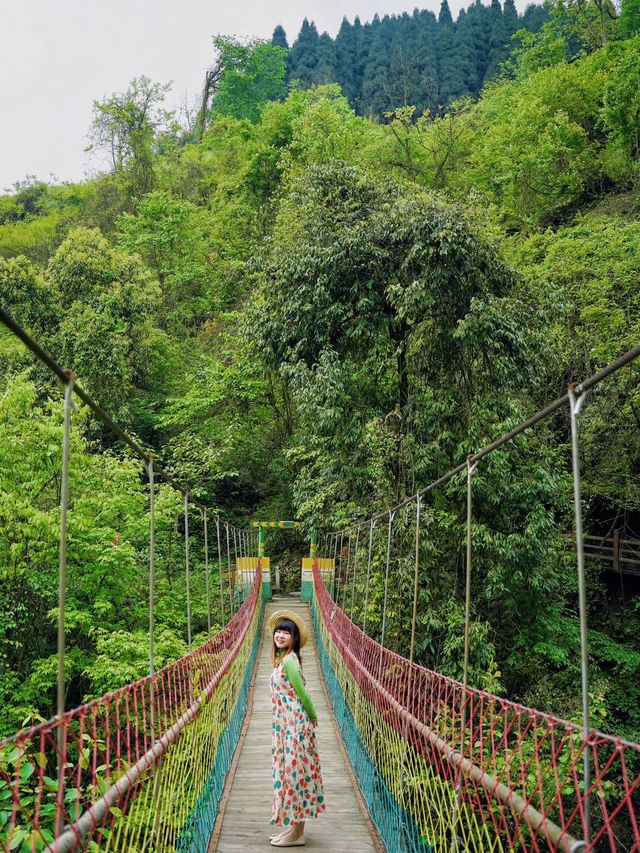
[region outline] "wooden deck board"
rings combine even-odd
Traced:
[[[217,846],[209,849],[224,853],[251,853],[270,849],[269,838],[277,829],[270,825],[272,789],[271,774],[271,704],[269,682],[271,671],[270,640],[265,626],[259,657],[252,705],[249,709],[250,718],[223,816]],[[362,812],[355,793],[321,682],[309,607],[296,599],[276,597],[267,607],[267,616],[276,609],[286,607],[300,612],[310,629],[310,640],[302,653],[306,682],[319,716],[317,735],[325,791],[326,811],[319,819],[308,822],[305,833],[308,849],[352,853],[370,853],[381,849],[380,843]]]

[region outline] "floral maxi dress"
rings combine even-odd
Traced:
[[[325,810],[323,787],[314,726],[290,682],[281,661],[273,670],[271,677],[272,708],[273,712],[272,735],[273,776],[274,790],[271,823],[284,826],[295,824],[317,817]]]

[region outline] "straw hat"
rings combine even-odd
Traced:
[[[268,623],[270,632],[272,636],[279,621],[286,619],[290,620],[295,623],[298,628],[300,636],[300,647],[305,646],[308,641],[308,632],[305,624],[301,617],[294,611],[285,609],[275,611],[269,618]]]

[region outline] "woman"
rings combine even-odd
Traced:
[[[273,671],[271,678],[272,707],[273,711],[272,742],[274,792],[271,824],[286,827],[283,832],[271,837],[271,845],[276,847],[305,846],[304,829],[306,820],[317,817],[325,808],[321,774],[315,734],[317,715],[304,683],[300,650],[306,643],[308,638],[306,626],[298,614],[289,610],[279,610],[270,617],[269,624],[273,639],[272,648]]]

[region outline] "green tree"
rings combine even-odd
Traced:
[[[623,0],[621,5],[620,20],[620,32],[623,37],[629,37],[637,33],[640,28],[640,2],[637,0]]]
[[[113,170],[126,176],[134,194],[142,194],[151,190],[154,184],[154,157],[161,135],[174,127],[173,113],[164,109],[163,103],[171,84],[152,83],[148,77],[142,76],[133,80],[124,93],[115,93],[103,102],[94,101],[94,113],[89,135],[91,143],[88,150],[96,150],[106,156]]]
[[[596,57],[585,65],[563,65],[541,70],[516,84],[498,84],[480,104],[474,120],[479,122],[468,173],[475,187],[485,192],[500,205],[502,217],[512,225],[531,227],[559,216],[597,186],[599,141],[592,132],[598,113],[603,84],[602,57]]]
[[[618,45],[612,46],[608,77],[604,90],[604,103],[600,118],[600,122],[607,132],[607,152],[610,156],[611,171],[619,182],[623,184],[632,185],[638,173],[640,154],[640,35],[624,43],[624,49],[620,50]]]
[[[303,86],[308,86],[315,82],[315,72],[318,61],[318,46],[319,36],[315,23],[309,21],[305,18],[302,24],[300,32],[289,53],[289,80],[296,81]]]
[[[460,96],[465,88],[463,61],[460,54],[461,46],[447,0],[442,0],[438,19],[437,42],[438,68],[438,85],[437,108],[441,110],[451,101]]]
[[[582,44],[592,50],[605,46],[614,34],[619,16],[615,6],[612,0],[557,0],[556,9],[563,14],[568,29]]]
[[[503,64],[503,71],[518,78],[525,78],[544,68],[551,67],[564,63],[568,60],[569,47],[556,18],[549,22],[545,23],[539,32],[534,33],[521,29],[514,34],[515,47],[510,56]]]
[[[333,350],[340,356],[381,348],[395,363],[396,402],[404,415],[411,398],[409,359],[412,338],[417,329],[430,329],[429,345],[434,371],[443,359],[452,364],[456,359],[455,330],[460,319],[469,311],[472,298],[505,291],[511,275],[477,234],[470,238],[468,224],[454,211],[417,192],[410,192],[395,184],[377,182],[353,167],[333,162],[323,167],[314,167],[296,182],[281,209],[275,233],[275,250],[265,269],[265,293],[269,293],[268,306],[258,318],[260,347],[270,365],[303,363],[312,368],[324,350]]]
[[[347,18],[343,17],[335,42],[336,72],[337,76],[335,82],[339,82],[345,95],[351,104],[355,104],[359,94],[357,76],[354,67],[357,51],[356,38],[354,28]]]
[[[119,245],[129,253],[138,253],[156,276],[160,285],[167,315],[171,315],[179,308],[180,316],[190,324],[200,324],[206,317],[211,309],[211,303],[208,298],[208,286],[211,282],[211,268],[207,261],[208,244],[206,240],[208,221],[203,210],[192,203],[175,197],[165,191],[157,191],[147,195],[139,204],[136,213],[123,215],[119,222]]]
[[[0,288],[3,305],[21,325],[40,334],[50,328],[55,321],[56,304],[54,295],[51,290],[45,283],[41,273],[24,255],[6,260],[0,257]]]
[[[279,47],[283,49],[288,51],[289,47],[285,30],[281,25],[277,25],[272,35],[271,44],[276,47]]]
[[[220,36],[214,39],[214,45],[219,52],[222,71],[216,92],[213,99],[212,114],[213,118],[225,115],[257,122],[263,105],[270,100],[278,100],[286,95],[285,78],[286,70],[285,63],[286,53],[285,49],[263,41],[252,42],[244,45],[233,39]]]
[[[148,373],[153,339],[154,316],[158,306],[158,291],[138,259],[112,248],[96,229],[75,229],[62,243],[47,267],[46,280],[57,295],[62,309],[60,323],[54,338],[54,350],[64,364],[72,368],[90,392],[112,416],[127,419],[134,387],[142,384]]]

